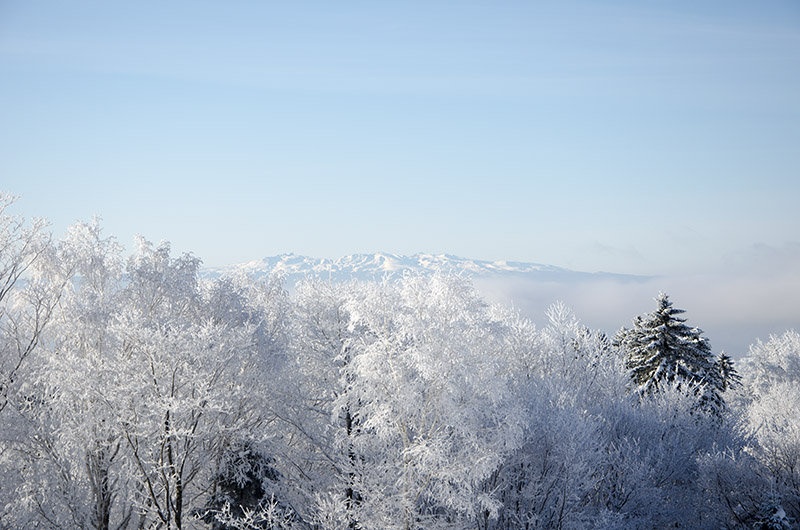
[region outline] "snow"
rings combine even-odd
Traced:
[[[418,253],[410,256],[379,252],[372,254],[353,254],[334,259],[310,257],[288,253],[239,264],[205,269],[202,274],[212,278],[243,273],[256,276],[283,275],[290,284],[309,276],[316,276],[323,279],[346,280],[352,279],[365,280],[374,280],[386,277],[399,277],[405,274],[453,273],[470,277],[521,277],[544,280],[580,280],[607,275],[575,271],[551,265],[527,262],[517,262],[502,260],[494,261],[476,260],[445,254]],[[623,279],[641,279],[640,277],[628,275],[611,275]]]

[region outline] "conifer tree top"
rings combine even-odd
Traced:
[[[656,311],[634,318],[633,329],[621,329],[617,337],[617,342],[626,354],[626,363],[637,391],[643,395],[652,394],[665,385],[696,387],[702,396],[701,401],[711,404],[713,409],[721,404],[719,371],[714,361],[710,346],[699,328],[687,326],[686,319],[680,316],[685,310],[675,308],[666,293],[660,292],[655,299],[657,306]]]

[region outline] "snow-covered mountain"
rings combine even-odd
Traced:
[[[473,260],[445,254],[434,255],[421,253],[409,256],[384,253],[366,254],[354,254],[336,259],[308,257],[289,253],[240,264],[222,267],[206,268],[204,272],[209,278],[241,273],[257,276],[281,274],[289,284],[308,276],[336,280],[359,279],[381,279],[385,277],[395,277],[408,273],[424,273],[447,272],[477,277],[522,277],[550,281],[573,281],[597,279],[610,279],[634,281],[645,279],[638,276],[600,272],[596,273],[579,272],[550,265],[522,262]]]

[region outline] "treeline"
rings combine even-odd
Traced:
[[[168,243],[155,246],[144,240],[127,260],[113,238],[104,238],[97,223],[74,225],[63,240],[53,241],[40,222],[30,223],[8,214],[8,196],[0,204],[0,526],[6,528],[364,528],[791,528],[800,518],[800,338],[794,331],[754,345],[743,363],[713,354],[701,332],[685,323],[666,296],[658,297],[656,309],[613,337],[585,328],[563,304],[549,309],[547,326],[539,329],[511,310],[486,304],[466,280],[449,276],[411,276],[392,282],[334,283],[309,279],[288,293],[280,281],[235,277],[207,280],[199,276],[199,260],[190,255],[172,256]]]

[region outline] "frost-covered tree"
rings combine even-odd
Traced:
[[[745,401],[744,406],[744,423],[746,431],[752,438],[748,450],[764,467],[771,486],[770,497],[763,499],[764,508],[762,517],[775,507],[775,513],[785,512],[788,520],[800,521],[800,417],[797,412],[800,408],[800,335],[793,329],[779,336],[773,336],[766,342],[759,341],[750,348],[749,355],[742,360]]]
[[[268,314],[267,294],[255,287],[246,293],[224,281],[203,291],[198,280],[199,260],[191,256],[172,257],[167,243],[155,247],[143,239],[123,270],[119,247],[111,240],[100,238],[98,225],[78,225],[72,229],[67,244],[77,263],[78,273],[57,309],[41,359],[26,384],[35,397],[17,410],[30,432],[19,444],[19,453],[27,458],[16,494],[20,502],[9,523],[15,526],[47,525],[73,528],[148,527],[180,528],[200,512],[214,492],[231,445],[243,439],[254,439],[266,444],[270,422],[274,420],[266,405],[264,380],[278,371],[280,328]]]
[[[579,525],[591,493],[597,490],[600,480],[599,472],[605,458],[601,434],[603,405],[618,398],[627,399],[624,392],[625,374],[622,366],[603,334],[588,330],[564,304],[556,303],[547,310],[548,325],[540,331],[521,335],[527,340],[518,346],[512,362],[520,363],[513,376],[514,391],[524,409],[523,440],[519,448],[510,454],[499,469],[486,484],[487,489],[496,490],[503,504],[496,521],[485,521],[484,528],[555,528]]]
[[[766,342],[759,340],[754,344],[750,346],[749,353],[741,362],[743,369],[743,384],[756,394],[760,394],[776,384],[785,383],[800,384],[800,334],[795,330],[789,330],[782,334],[771,336]]]
[[[505,345],[511,328],[461,279],[450,277],[405,277],[397,284],[374,284],[348,305],[352,329],[359,331],[351,350],[352,359],[347,367],[349,386],[336,400],[342,408],[348,407],[360,425],[353,437],[354,465],[360,495],[358,523],[361,528],[434,528],[461,520],[460,526],[486,512],[497,514],[499,500],[481,486],[520,442],[522,411],[509,386]]]
[[[797,414],[800,403],[800,336],[793,330],[764,342],[760,340],[750,347],[749,355],[740,361],[741,379],[729,412],[731,431],[728,440],[699,458],[701,469],[700,480],[707,494],[707,500],[719,527],[776,528],[792,528],[800,518],[800,425]]]
[[[47,390],[36,382],[46,356],[43,350],[67,283],[71,280],[76,262],[70,245],[65,242],[54,242],[44,230],[45,223],[42,219],[31,223],[8,212],[14,198],[0,194],[0,426],[0,476],[0,526],[19,527],[31,526],[41,512],[37,505],[51,492],[57,499],[60,492],[70,492],[70,486],[62,482],[61,487],[49,491],[33,463],[43,451],[48,451],[49,431],[40,431],[34,418],[47,411]],[[27,488],[32,479],[40,482],[40,487],[33,489]],[[25,492],[35,492],[39,497],[30,496]],[[49,502],[41,504],[46,508]]]
[[[695,394],[698,399],[698,408],[717,413],[725,406],[721,393],[723,387],[720,372],[717,368],[707,339],[702,336],[702,330],[687,326],[684,318],[680,317],[684,310],[676,309],[665,293],[660,293],[656,299],[657,307],[652,313],[634,318],[633,329],[622,328],[617,334],[616,342],[626,354],[626,363],[636,391],[643,396],[652,394],[664,387],[673,385]]]
[[[274,402],[282,429],[287,465],[283,466],[287,479],[298,486],[300,499],[298,505],[303,517],[318,520],[323,527],[335,526],[356,527],[360,497],[353,440],[360,424],[355,415],[354,404],[344,397],[351,384],[352,343],[357,332],[350,324],[350,314],[346,307],[349,300],[358,297],[361,290],[356,283],[337,283],[308,279],[298,285],[293,296],[292,319],[291,364],[287,373],[284,399]]]
[[[189,255],[173,258],[167,244],[155,247],[141,239],[138,251],[127,261],[126,303],[113,330],[121,337],[123,354],[118,365],[119,386],[107,397],[121,431],[128,468],[137,485],[137,508],[144,524],[179,528],[198,509],[214,484],[213,477],[224,452],[232,440],[241,439],[243,432],[258,436],[266,419],[263,395],[258,391],[272,360],[259,349],[258,326],[250,322],[237,323],[222,317],[204,302],[197,278],[199,260]]]
[[[11,212],[16,197],[0,192],[0,413],[5,409],[22,379],[19,374],[25,367],[25,363],[41,342],[43,333],[50,320],[54,309],[72,272],[72,263],[53,243],[49,234],[45,232],[46,222],[42,219],[28,220]]]
[[[31,459],[28,466],[29,476],[24,487],[17,492],[20,497],[31,500],[38,516],[52,523],[67,520],[70,526],[104,528],[125,523],[132,515],[131,505],[124,491],[128,483],[112,469],[119,463],[121,438],[105,395],[117,385],[116,361],[120,344],[110,328],[119,309],[122,281],[121,249],[112,238],[101,238],[99,222],[79,223],[70,228],[64,243],[75,266],[76,275],[69,283],[55,314],[53,325],[43,347],[45,354],[30,382],[41,398],[21,410],[33,432],[26,446]],[[42,484],[50,484],[48,503],[40,502]]]

